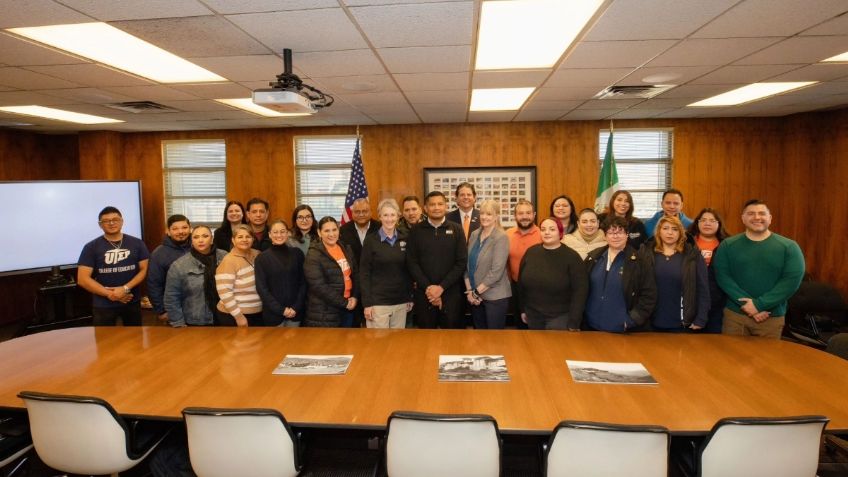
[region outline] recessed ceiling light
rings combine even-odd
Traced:
[[[254,104],[251,98],[231,98],[229,99],[215,99],[215,101],[235,107],[253,113],[268,117],[287,117],[310,116],[312,115],[309,113],[282,113]]]
[[[817,83],[815,80],[810,82],[788,82],[756,83],[735,89],[688,105],[690,107],[700,107],[731,106],[759,100],[768,97],[805,87]]]
[[[507,88],[485,89],[474,89],[471,96],[470,111],[507,111],[520,109],[529,96],[536,89],[533,87],[526,87],[524,88]]]
[[[848,52],[846,52],[841,54],[822,60],[822,62],[848,62]]]
[[[57,109],[34,105],[26,106],[10,106],[0,107],[0,111],[29,116],[40,117],[81,124],[97,124],[120,123],[125,121],[98,116],[79,113]]]
[[[486,1],[482,2],[475,70],[536,68],[549,68],[555,64],[604,3],[604,0],[581,0],[577,1],[553,0],[510,0],[506,1]]]
[[[126,71],[162,83],[222,82],[226,79],[147,42],[105,23],[82,23],[73,24],[7,29],[11,33]]]

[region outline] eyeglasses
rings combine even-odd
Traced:
[[[699,223],[708,224],[714,224],[718,223],[718,221],[714,219],[707,219],[701,218],[703,219],[699,219]]]
[[[618,229],[616,230],[608,230],[606,234],[610,236],[622,236],[627,235],[627,230]]]
[[[117,224],[122,222],[122,218],[116,218],[114,219],[108,219],[100,220],[99,223],[108,225],[111,224]]]
[[[312,219],[314,217],[311,215],[306,215],[302,216],[297,216],[296,219],[300,221],[304,221]]]

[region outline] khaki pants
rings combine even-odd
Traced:
[[[758,324],[752,317],[737,313],[727,308],[723,309],[723,325],[722,334],[745,336],[758,336],[776,339],[780,339],[786,318],[782,316],[777,317],[773,316]]]
[[[401,329],[406,327],[406,303],[396,305],[390,305],[384,306],[376,305],[371,307],[371,314],[372,320],[365,320],[367,328],[386,328]]]

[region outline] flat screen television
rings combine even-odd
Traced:
[[[67,268],[75,266],[84,245],[103,233],[98,224],[98,212],[108,205],[116,207],[121,211],[124,221],[122,231],[142,239],[143,224],[142,217],[141,181],[23,181],[18,182],[0,182],[0,201],[5,229],[0,235],[0,275],[43,271],[58,266]]]

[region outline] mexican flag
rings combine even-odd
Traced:
[[[613,151],[613,131],[610,129],[606,152],[599,177],[597,190],[594,207],[595,211],[599,213],[603,212],[607,207],[612,196],[619,188],[619,184]]]

